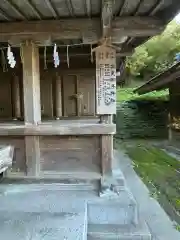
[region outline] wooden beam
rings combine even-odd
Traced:
[[[22,22],[4,23],[0,23],[1,34],[0,35],[0,41],[8,41],[12,39],[17,39],[21,40],[28,39],[46,39],[51,38],[52,40],[63,39],[82,39],[85,41],[86,37],[91,35],[94,37],[87,43],[93,43],[97,42],[100,37],[100,22],[98,18],[89,19],[87,18],[85,19],[75,19],[53,20],[34,21]],[[119,17],[112,21],[112,26],[111,35],[112,39],[116,39],[115,43],[124,36],[137,37],[141,37],[152,36],[158,34],[163,31],[165,26],[162,21],[156,18],[150,17],[141,17]],[[103,36],[108,36],[104,31]]]
[[[92,119],[92,123],[85,123],[80,121],[79,120],[77,125],[77,120],[73,121],[61,120],[60,124],[56,124],[58,123],[56,121],[44,122],[42,124],[36,125],[23,125],[22,123],[18,124],[20,122],[16,122],[13,124],[8,124],[4,125],[4,124],[0,125],[0,136],[50,136],[54,135],[58,136],[71,135],[102,135],[115,134],[116,130],[116,125],[112,123],[104,123],[100,124],[97,118],[97,122],[93,120]]]
[[[68,38],[72,35],[76,38],[81,36],[81,32],[87,29],[87,28],[93,31],[94,30],[98,31],[97,30],[97,25],[99,22],[98,18],[96,18],[92,20],[90,19],[74,19],[54,20],[30,21],[17,22],[7,23],[0,23],[1,34],[4,35],[9,35],[10,33],[13,35],[20,35],[25,34],[29,35],[42,34],[59,34],[63,38],[64,33],[66,39],[68,34]]]
[[[38,38],[42,39],[42,38],[46,39],[50,37],[57,39],[82,39],[84,33],[88,31],[88,32],[92,34],[95,33],[95,35],[99,34],[100,32],[100,23],[98,18],[93,20],[89,19],[75,19],[53,20],[48,20],[36,21],[22,22],[4,23],[0,23],[1,34],[0,35],[0,41],[4,41],[8,39],[30,39],[34,38],[38,39]]]
[[[165,24],[160,19],[152,17],[145,17],[134,16],[130,17],[120,17],[115,19],[112,23],[112,36],[114,37],[118,37],[118,35],[122,36],[137,37],[143,37],[152,36],[156,35],[160,33],[164,30],[165,26]]]

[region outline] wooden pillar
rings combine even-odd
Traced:
[[[18,76],[14,76],[12,80],[12,92],[13,108],[13,116],[14,120],[17,120],[21,118],[21,109],[20,94],[20,87],[19,78]]]
[[[39,53],[38,48],[34,43],[30,41],[26,41],[22,46],[22,56],[23,72],[23,76],[24,108],[24,112],[25,124],[32,125],[36,125],[41,122],[41,115],[40,92],[40,83],[39,60]],[[40,170],[40,158],[39,137],[37,136],[25,136],[26,154],[27,175],[33,177],[38,177]]]
[[[56,114],[56,118],[57,120],[61,118],[59,117],[62,117],[62,83],[61,78],[57,73],[55,81],[55,100],[56,112],[55,110]]]
[[[175,81],[170,83],[169,88],[169,122],[169,140],[171,141],[175,140],[173,138],[173,129],[175,130],[176,128],[175,123],[180,123],[180,109],[179,105],[180,101],[180,84],[178,80]]]
[[[25,139],[25,145],[26,157],[27,175],[33,177],[38,177],[40,173],[40,152],[39,141],[39,137],[37,136],[26,136]]]
[[[116,53],[114,49],[106,46],[101,46],[96,49],[96,112],[100,117],[100,123],[112,124],[112,118],[116,111]],[[113,135],[101,135],[101,159],[102,173],[103,177],[112,175],[113,148]]]
[[[41,120],[41,114],[40,93],[40,82],[39,61],[39,54],[38,47],[32,41],[28,41],[22,45],[22,51],[23,71],[23,80],[24,100],[24,110],[25,124],[37,124],[42,121]]]

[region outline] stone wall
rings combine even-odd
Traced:
[[[158,100],[154,101],[150,100],[133,100],[121,103],[117,107],[117,114],[115,118],[115,121],[117,125],[117,132],[116,137],[121,139],[140,138],[152,138],[163,139],[168,138],[168,127],[167,129],[168,121],[168,101],[162,101]]]

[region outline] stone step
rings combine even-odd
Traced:
[[[86,199],[83,198],[84,194],[84,191],[59,191],[55,190],[50,191],[44,190],[30,191],[19,191],[19,189],[14,188],[14,192],[12,191],[1,192],[0,197],[0,239],[27,240],[33,239],[34,240],[61,240],[87,240],[87,206]],[[83,197],[78,198],[79,194]],[[26,185],[27,189],[28,190],[28,185]]]
[[[133,224],[129,225],[120,226],[118,225],[111,225],[103,224],[105,225],[99,224],[92,224],[88,225],[88,235],[87,239],[90,240],[152,240],[152,238],[148,228],[145,222],[141,221],[140,221],[138,225],[134,226]]]
[[[179,155],[179,160],[180,158],[180,149],[174,146],[168,145],[167,145],[165,149],[168,151],[169,151],[175,154]]]
[[[78,191],[88,191],[99,190],[99,185],[100,185],[98,180],[74,180],[62,179],[54,182],[46,180],[47,181],[38,180],[40,181],[34,181],[26,179],[27,180],[19,180],[14,183],[12,183],[16,181],[11,181],[11,179],[6,179],[5,177],[1,183],[0,188],[1,186],[0,190],[1,192],[3,188],[5,192],[14,192],[14,191],[18,192],[40,191],[44,190],[51,191]]]
[[[90,201],[88,201],[87,211],[88,215],[88,223],[91,224],[116,224],[120,225],[129,224],[137,224],[138,222],[138,215],[137,206],[135,202],[130,198],[128,192],[124,191],[122,191],[119,197],[115,198],[100,198],[96,200]]]
[[[87,223],[86,212],[84,208],[84,211],[78,212],[74,211],[74,212],[43,212],[12,212],[14,213],[1,212],[0,220],[1,224],[0,229],[0,233],[1,239],[26,240],[31,240],[29,239],[38,240],[42,239],[45,240],[61,240],[59,239],[66,240],[87,240]]]

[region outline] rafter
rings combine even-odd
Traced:
[[[165,1],[159,0],[157,0],[156,4],[150,9],[152,10],[150,10],[148,15],[151,16],[152,16],[158,11],[162,4],[163,6],[164,2]]]
[[[122,0],[122,4],[121,4],[118,14],[117,12],[117,16],[121,16],[125,3],[126,0]]]
[[[26,16],[25,15],[18,7],[14,2],[11,1],[13,0],[5,0],[14,11],[15,12],[24,19],[27,20]]]
[[[67,0],[65,1],[68,9],[72,17],[73,15],[74,17],[74,12],[72,2],[71,0]]]
[[[84,4],[86,11],[88,17],[91,17],[91,0],[84,0]]]
[[[139,2],[134,12],[133,16],[137,16],[140,8],[143,1],[144,0],[139,0]],[[127,41],[126,42],[127,46],[128,45],[133,42],[134,38],[135,37],[128,37]]]
[[[133,15],[133,16],[137,16],[142,3],[144,0],[139,0],[139,3],[138,3]]]
[[[1,7],[0,9],[0,13],[5,19],[9,21],[13,19],[12,18],[6,14],[6,13]]]
[[[36,7],[32,1],[33,0],[26,0],[26,2],[31,9],[36,15],[38,18],[39,19],[41,20],[42,19],[42,15]]]
[[[51,11],[54,17],[57,18],[59,17],[58,13],[54,7],[52,1],[50,0],[45,0],[46,3],[48,7]]]

